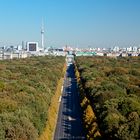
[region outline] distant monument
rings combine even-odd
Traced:
[[[44,51],[44,31],[45,33],[44,28],[44,23],[42,19],[41,33],[41,43],[42,51]]]

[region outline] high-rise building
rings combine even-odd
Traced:
[[[38,42],[27,42],[27,51],[30,52],[38,52],[39,50],[38,46]]]
[[[23,40],[22,43],[22,50],[25,50],[25,45]]]

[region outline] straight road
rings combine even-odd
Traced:
[[[73,140],[80,140],[85,139],[85,138],[82,126],[81,115],[79,100],[77,88],[77,82],[75,76],[74,70],[74,66],[72,65],[70,65],[67,70],[67,71],[64,82],[63,91],[63,92],[60,105],[58,117],[56,128],[54,136],[54,140]]]

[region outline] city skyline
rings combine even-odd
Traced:
[[[1,16],[0,29],[1,32],[0,37],[0,45],[7,44],[21,44],[22,41],[38,41],[41,45],[41,32],[40,34],[42,18],[43,16],[45,27],[45,46],[59,46],[69,45],[77,47],[89,47],[87,46],[96,47],[112,47],[116,45],[123,46],[136,45],[140,45],[140,38],[139,40],[140,32],[140,27],[139,29],[140,21],[139,17],[140,13],[139,5],[140,7],[140,0],[113,0],[115,1],[107,0],[58,0],[41,0],[26,0],[22,1],[16,0],[2,0],[0,6],[0,18]]]

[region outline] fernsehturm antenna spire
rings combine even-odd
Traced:
[[[44,22],[42,18],[42,20],[41,33],[41,43],[42,49],[44,52]]]

